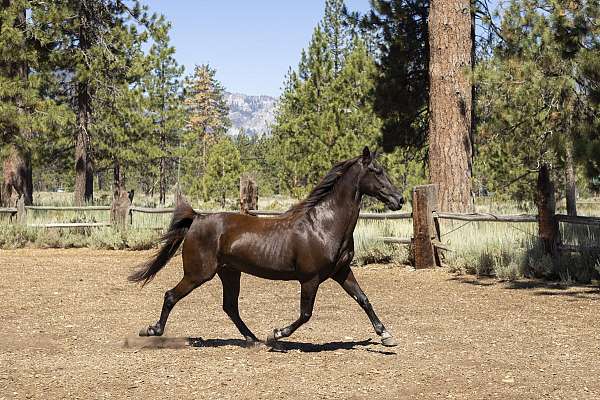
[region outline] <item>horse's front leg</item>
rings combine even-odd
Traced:
[[[386,346],[396,346],[397,342],[393,337],[386,329],[375,313],[367,297],[360,287],[355,278],[352,271],[349,266],[347,266],[336,273],[333,277],[344,289],[361,307],[365,311],[373,326],[375,331],[382,339],[382,344]]]
[[[279,339],[290,336],[297,329],[311,318],[317,291],[320,283],[319,277],[315,276],[310,280],[301,283],[301,289],[300,314],[299,318],[287,327],[280,329],[276,329],[267,337],[267,342],[273,342]]]

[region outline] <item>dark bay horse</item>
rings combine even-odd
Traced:
[[[367,314],[377,334],[382,337],[382,344],[389,346],[397,344],[376,315],[368,299],[359,286],[350,267],[354,254],[353,232],[358,219],[362,195],[374,196],[393,210],[399,210],[404,202],[402,195],[391,183],[386,173],[376,161],[374,155],[366,146],[361,156],[336,164],[313,190],[307,198],[280,216],[265,218],[235,213],[222,213],[200,216],[187,204],[183,203],[176,207],[168,232],[164,236],[162,246],[155,257],[140,266],[128,279],[133,282],[147,283],[164,267],[183,242],[182,252],[184,276],[176,286],[165,293],[161,315],[157,323],[141,330],[139,336],[162,336],[170,312],[176,303],[196,288],[218,275],[223,285],[223,309],[249,343],[259,341],[240,317],[238,309],[241,272],[272,280],[298,280],[301,285],[300,317],[287,327],[276,329],[268,336],[268,342],[287,337],[311,318],[316,294],[320,284],[330,278],[338,282],[349,295],[354,298]]]

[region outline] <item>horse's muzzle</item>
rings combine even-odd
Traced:
[[[405,203],[403,196],[400,194],[392,194],[388,200],[386,205],[389,209],[393,211],[397,211],[401,209],[403,204]]]

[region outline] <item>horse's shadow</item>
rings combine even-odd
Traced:
[[[204,339],[200,337],[191,337],[187,339],[190,346],[198,348],[208,347],[209,348],[215,348],[227,346],[235,346],[245,348],[261,347],[268,348],[269,351],[285,353],[289,351],[299,351],[305,353],[321,352],[343,350],[364,350],[379,353],[385,355],[394,355],[397,353],[390,351],[385,351],[375,348],[380,345],[370,339],[359,341],[337,341],[319,344],[302,342],[288,341],[279,341],[272,343],[259,342],[258,344],[250,344],[244,340],[238,339]]]

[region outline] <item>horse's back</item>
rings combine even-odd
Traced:
[[[269,279],[298,279],[295,269],[294,235],[291,222],[281,218],[261,218],[254,216],[235,213],[219,213],[197,218],[192,225],[186,237],[187,247],[194,247],[188,251],[196,252],[199,247],[202,253],[210,252],[215,256],[219,266],[236,270]]]

